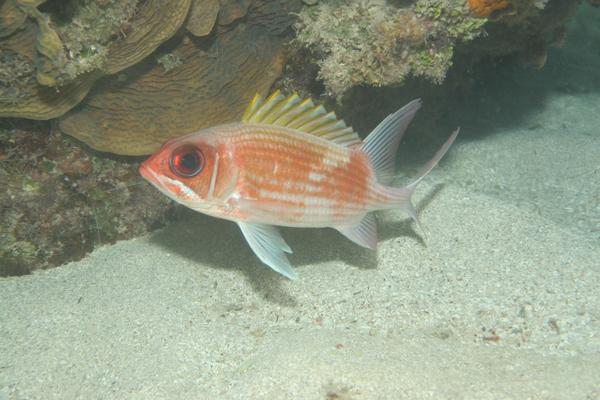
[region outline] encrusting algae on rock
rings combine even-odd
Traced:
[[[27,78],[22,80],[20,91],[4,91],[0,80],[0,117],[21,117],[33,119],[50,119],[60,116],[80,102],[97,79],[107,74],[114,74],[138,62],[153,52],[179,29],[187,15],[191,0],[181,0],[166,2],[159,0],[149,0],[141,2],[137,0],[107,1],[84,0],[76,2],[47,2],[43,0],[8,0],[1,6],[16,15],[9,18],[0,18],[0,33],[6,37],[0,41],[3,67],[9,68],[22,66],[17,71],[27,71]]]
[[[328,95],[339,101],[350,88],[362,86],[380,87],[401,86],[410,78],[423,78],[438,85],[444,80],[456,54],[475,62],[483,57],[497,57],[517,53],[530,56],[527,64],[542,67],[547,46],[555,42],[554,33],[564,29],[564,23],[571,17],[578,0],[417,0],[409,2],[391,2],[383,0],[331,0],[304,7],[296,25],[297,37],[294,43],[301,48],[308,49],[313,60],[319,67],[318,77],[323,81]]]
[[[423,77],[436,83],[442,83],[451,64],[455,45],[460,42],[471,40],[481,34],[485,21],[473,15],[464,2],[450,1],[420,0],[409,6],[398,7],[383,0],[363,0],[359,1],[334,0],[307,7],[301,12],[296,26],[297,34],[296,43],[310,49],[320,67],[319,77],[323,80],[329,93],[338,99],[351,87],[364,85],[377,87],[400,85],[410,77]]]
[[[468,0],[469,7],[473,12],[476,15],[480,17],[487,17],[496,11],[500,10],[504,10],[510,6],[510,2],[507,0]]]
[[[103,78],[81,105],[62,117],[59,124],[61,130],[98,150],[123,155],[144,155],[153,153],[166,140],[213,125],[238,119],[244,111],[246,99],[257,93],[267,93],[272,85],[280,76],[286,60],[284,44],[289,38],[287,31],[293,21],[294,2],[289,7],[281,7],[275,2],[261,0],[253,3],[247,10],[241,6],[221,7],[222,12],[214,28],[216,34],[200,42],[185,31],[181,37],[176,37],[160,49],[164,54],[153,59],[148,59],[120,74]],[[221,26],[220,22],[237,21],[243,17],[245,22]]]
[[[26,121],[0,120],[0,238],[0,276],[26,274],[36,269],[53,267],[82,257],[99,245],[138,236],[163,225],[173,217],[173,206],[165,199],[152,195],[150,187],[141,183],[136,172],[137,163],[111,159],[89,153],[83,148],[56,131],[50,133],[48,123]]]

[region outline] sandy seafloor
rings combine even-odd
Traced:
[[[301,275],[296,283],[281,278],[260,264],[251,253],[235,225],[196,214],[149,237],[101,248],[84,260],[28,276],[0,279],[0,399],[476,399],[600,399],[600,71],[600,26],[591,24],[587,9],[575,23],[569,46],[551,52],[544,71],[514,71],[502,82],[488,85],[465,113],[464,131],[449,155],[418,190],[417,203],[426,232],[424,243],[401,213],[380,214],[380,248],[377,256],[351,243],[332,230],[284,230],[284,234],[295,252],[291,259]]]

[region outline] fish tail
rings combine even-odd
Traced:
[[[370,162],[374,169],[378,182],[382,184],[386,185],[392,182],[395,171],[395,160],[397,149],[406,129],[416,113],[421,108],[421,99],[415,99],[407,104],[403,107],[392,114],[388,115],[366,138],[361,145],[361,149],[368,157]]]
[[[421,100],[417,99],[410,102],[400,109],[387,117],[371,132],[362,144],[361,149],[368,157],[374,169],[378,182],[383,185],[389,201],[378,206],[379,209],[400,209],[407,213],[419,226],[422,230],[411,198],[416,188],[423,178],[435,167],[451,146],[458,134],[459,129],[455,130],[451,136],[437,152],[431,160],[424,165],[414,181],[405,187],[397,188],[388,186],[394,178],[396,152],[401,139],[407,127],[421,106]]]
[[[422,232],[424,231],[421,225],[412,201],[412,196],[417,186],[422,180],[439,162],[447,152],[458,135],[460,129],[458,127],[436,153],[432,159],[430,160],[422,167],[415,180],[407,186],[399,188],[390,187],[386,187],[388,193],[390,197],[390,201],[386,208],[389,209],[399,209],[407,213],[417,224]]]

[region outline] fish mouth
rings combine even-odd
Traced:
[[[150,181],[150,172],[147,167],[145,162],[140,165],[138,170],[141,176],[145,179],[149,181]]]
[[[147,164],[146,162],[143,162],[139,167],[138,171],[143,178],[155,186],[159,183],[159,181],[158,177]]]
[[[189,208],[200,211],[210,207],[210,204],[198,201],[192,201],[181,199],[169,189],[169,183],[176,184],[178,182],[172,182],[172,180],[166,177],[162,177],[155,172],[145,162],[140,165],[139,170],[140,175],[163,194],[172,200]]]
[[[172,196],[163,184],[159,176],[148,166],[146,162],[145,162],[140,165],[139,170],[140,175],[153,186],[168,197],[172,197]]]

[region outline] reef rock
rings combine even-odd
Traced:
[[[57,90],[56,88],[40,85],[36,78],[36,67],[34,61],[36,57],[36,28],[33,23],[28,23],[21,29],[4,40],[0,44],[0,117],[15,117],[44,120],[60,116],[79,103],[85,96],[99,75],[90,74],[84,75]]]
[[[0,120],[0,238],[0,276],[26,274],[35,269],[50,267],[81,258],[96,246],[140,235],[165,224],[172,215],[173,204],[164,198],[153,195],[153,190],[149,185],[141,184],[136,162],[111,159],[91,154],[57,131],[48,132],[49,124],[29,121]]]
[[[14,0],[5,0],[0,3],[0,38],[5,37],[11,34],[24,24],[27,17],[27,13],[26,13],[19,8]]]
[[[152,153],[166,140],[213,125],[232,121],[241,116],[246,105],[255,93],[266,93],[275,79],[280,75],[284,61],[280,43],[261,32],[262,28],[238,26],[234,31],[223,33],[209,50],[203,50],[191,40],[183,40],[171,54],[184,61],[180,65],[168,71],[152,59],[127,72],[127,77],[106,77],[92,92],[86,102],[63,117],[60,122],[60,129],[98,150],[117,154],[140,155]]]
[[[262,1],[256,2],[247,10],[244,1],[232,1],[225,22],[229,22],[232,14],[237,20],[245,12],[245,23],[221,26],[213,39],[199,40],[193,37],[185,36],[168,48],[168,52],[156,60],[150,58],[121,74],[104,78],[92,91],[85,102],[61,118],[59,126],[62,131],[77,138],[97,150],[124,155],[140,155],[153,153],[165,140],[217,124],[234,121],[240,118],[246,105],[256,93],[266,94],[275,80],[280,76],[285,60],[283,47],[286,37],[282,34],[293,22],[290,12],[298,2],[282,2]],[[220,6],[222,11],[225,3],[221,1]]]
[[[105,66],[101,69],[108,74],[113,74],[137,63],[155,51],[158,46],[174,35],[184,22],[190,8],[191,0],[166,1],[162,0],[149,0],[141,3],[139,10],[128,28],[131,32],[124,35],[123,39],[111,44],[108,51],[109,56]]]
[[[157,47],[172,36],[182,25],[188,13],[191,0],[147,0],[138,4],[138,0],[127,0],[110,2],[88,1],[64,4],[49,3],[43,13],[38,7],[44,0],[6,0],[0,6],[1,13],[0,22],[0,48],[0,117],[21,117],[33,119],[51,119],[63,114],[82,100],[96,80],[105,75],[115,73],[136,63],[155,51]]]
[[[212,30],[216,22],[220,7],[220,4],[218,0],[193,0],[191,8],[185,27],[193,36],[202,37],[208,35]]]
[[[297,36],[296,43],[302,48],[310,50],[313,58],[319,67],[319,77],[324,83],[329,94],[339,100],[348,89],[359,86],[400,86],[410,77],[423,77],[435,83],[441,83],[452,64],[456,49],[474,61],[484,56],[496,57],[511,54],[519,54],[524,63],[540,67],[544,64],[547,46],[560,41],[565,22],[572,16],[578,0],[417,0],[410,2],[391,2],[383,0],[331,0],[304,7],[296,24]]]
[[[474,16],[465,4],[452,1],[418,1],[414,4],[400,7],[384,0],[365,0],[361,1],[333,0],[306,7],[300,14],[300,19],[297,25],[297,43],[311,49],[320,67],[320,76],[332,96],[339,97],[351,87],[365,85],[377,87],[399,85],[410,76],[422,76],[435,82],[442,82],[452,61],[453,50],[457,41],[469,40],[481,34],[484,22]],[[430,18],[430,14],[446,22],[443,28]]]

